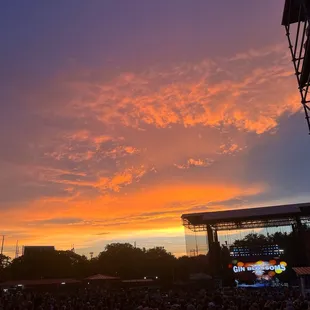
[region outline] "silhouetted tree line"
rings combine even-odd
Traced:
[[[107,275],[119,277],[122,279],[141,279],[145,277],[157,277],[164,281],[188,280],[190,273],[207,272],[207,256],[202,256],[190,258],[186,256],[177,258],[162,247],[156,247],[149,249],[135,247],[128,243],[114,243],[106,246],[104,250],[96,257],[89,259],[85,256],[69,251],[40,252],[35,255],[25,255],[12,260],[8,257],[3,255],[0,258],[0,281],[13,280],[18,280],[58,278],[82,278],[99,273]]]
[[[80,255],[71,251],[58,251],[22,256],[12,260],[8,257],[4,255],[0,255],[0,281],[57,278],[82,278],[99,273],[119,277],[123,279],[141,279],[144,277],[157,277],[164,281],[187,281],[191,273],[202,273],[211,274],[214,269],[210,259],[210,255],[202,255],[194,257],[189,257],[185,256],[177,258],[162,247],[156,247],[149,249],[135,247],[128,243],[114,243],[106,246],[104,250],[96,257],[89,259],[85,255]],[[293,233],[290,234],[277,232],[277,233],[265,236],[261,234],[249,234],[241,240],[236,240],[233,245],[264,244],[268,243],[277,244],[284,250],[284,258],[289,266],[296,265],[297,245]],[[232,275],[227,265],[232,261],[227,246],[222,246],[220,249],[221,276],[225,278],[228,282],[232,280]]]

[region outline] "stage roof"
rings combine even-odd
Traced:
[[[107,275],[98,274],[96,275],[91,276],[87,278],[85,279],[87,280],[117,280],[121,278],[117,277],[109,276]]]
[[[293,267],[293,269],[298,276],[309,275],[310,275],[310,267]]]
[[[225,211],[210,212],[186,214],[182,214],[183,225],[194,231],[205,231],[208,224],[213,228],[219,230],[240,229],[253,228],[266,227],[287,226],[292,224],[298,215],[301,219],[310,219],[310,203],[302,203],[298,204],[294,204],[257,208],[241,209]]]
[[[122,280],[122,283],[151,283],[155,281],[152,279],[131,279],[129,280]]]

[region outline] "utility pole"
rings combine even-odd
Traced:
[[[16,243],[15,257],[16,258],[20,257],[19,256],[19,250],[18,239]]]
[[[3,250],[4,246],[5,235],[2,235],[2,241],[0,254],[2,255],[3,254]]]

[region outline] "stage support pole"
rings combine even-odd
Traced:
[[[300,276],[299,278],[300,282],[300,292],[303,297],[305,297],[305,280],[304,276]]]
[[[214,240],[217,244],[218,242],[218,234],[217,230],[214,230]]]
[[[207,225],[207,234],[208,242],[209,252],[210,250],[211,249],[214,242],[213,235],[213,231],[211,226],[209,225]]]

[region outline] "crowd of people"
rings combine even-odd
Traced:
[[[71,310],[87,309],[124,310],[149,310],[153,309],[164,310],[202,310],[207,309],[246,310],[297,310],[310,309],[310,299],[301,297],[298,291],[284,288],[280,289],[270,289],[250,290],[238,289],[216,290],[212,291],[203,289],[176,289],[167,291],[163,291],[158,289],[128,289],[108,290],[96,288],[98,289],[80,289],[65,293],[39,293],[24,291],[2,291],[0,298],[0,310],[30,310],[37,309],[58,310],[62,309]]]

